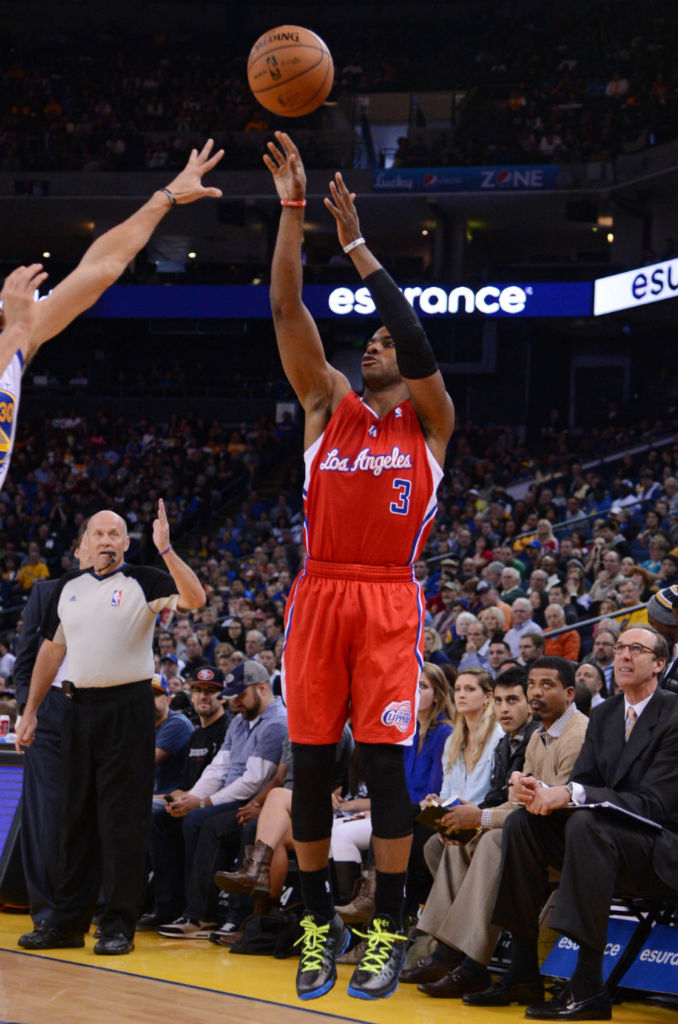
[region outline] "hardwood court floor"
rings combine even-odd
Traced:
[[[307,1004],[297,1000],[294,990],[295,959],[280,961],[271,958],[230,955],[228,951],[204,941],[165,940],[150,932],[137,935],[135,953],[124,957],[95,957],[92,952],[93,938],[87,936],[85,949],[25,953],[15,945],[19,935],[30,928],[29,917],[0,912],[0,1024],[225,1024],[309,1024],[313,1021],[341,1024],[348,1021],[375,1024],[510,1024],[523,1019],[523,1008],[516,1007],[484,1010],[465,1006],[458,1000],[435,1000],[418,993],[415,986],[402,985],[390,999],[375,1002],[352,999],[345,991],[352,968],[340,965],[338,983],[327,996]],[[616,1024],[675,1024],[675,1011],[642,1003],[625,1003],[614,1008],[613,1018]]]

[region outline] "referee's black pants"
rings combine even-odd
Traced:
[[[59,877],[55,898],[56,908],[49,924],[61,930],[86,933],[93,913],[92,880],[100,873],[104,905],[100,921],[102,937],[122,934],[131,939],[144,902],[146,850],[150,829],[154,776],[155,714],[151,682],[146,680],[115,687],[76,691],[74,699],[65,701],[62,741],[62,793]]]

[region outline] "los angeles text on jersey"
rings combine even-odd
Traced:
[[[330,471],[346,473],[354,473],[359,471],[372,473],[375,477],[379,477],[386,470],[399,470],[413,467],[412,458],[409,453],[402,453],[395,444],[389,453],[373,454],[370,447],[364,447],[352,461],[350,456],[342,456],[338,448],[330,449],[318,468],[322,471]]]

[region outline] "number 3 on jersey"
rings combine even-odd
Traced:
[[[393,488],[399,492],[398,500],[391,503],[389,507],[391,513],[401,515],[407,515],[409,510],[409,497],[411,489],[411,481],[402,479],[395,479],[393,482]]]

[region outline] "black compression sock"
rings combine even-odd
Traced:
[[[307,871],[299,870],[300,885],[305,908],[317,916],[328,921],[334,917],[334,904],[331,887],[329,866],[313,871]]]
[[[386,913],[395,923],[397,930],[401,931],[403,927],[403,913],[404,891],[408,872],[388,873],[377,870],[376,875],[375,904],[375,918]]]

